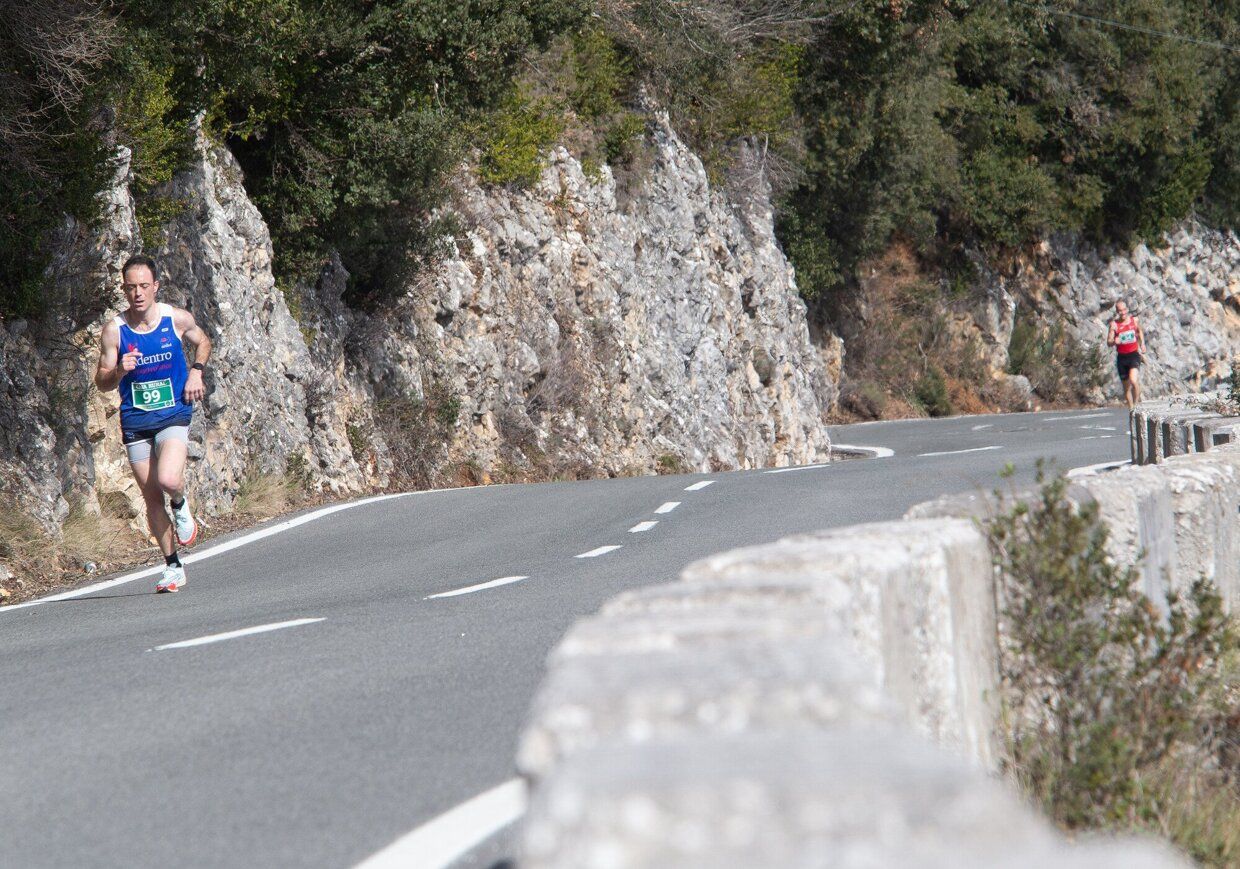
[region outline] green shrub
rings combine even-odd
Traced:
[[[931,417],[951,416],[954,411],[949,395],[946,382],[941,371],[931,366],[914,385],[914,398]]]
[[[1140,592],[1135,569],[1115,562],[1108,552],[1108,533],[1093,502],[1078,507],[1067,500],[1067,479],[1050,475],[1040,463],[1036,496],[1014,502],[996,492],[1003,511],[989,524],[989,538],[1000,582],[1006,640],[1001,657],[1008,769],[1055,820],[1067,828],[1142,829],[1163,833],[1191,851],[1217,850],[1219,840],[1203,841],[1191,812],[1183,811],[1191,796],[1166,792],[1167,777],[1193,780],[1229,804],[1233,824],[1240,806],[1218,767],[1219,736],[1225,731],[1223,664],[1237,653],[1237,639],[1215,589],[1204,579],[1195,583],[1186,600],[1170,594],[1162,610]],[[1183,803],[1174,808],[1161,798]]]
[[[666,453],[658,456],[656,462],[656,470],[659,475],[672,475],[689,473],[689,468],[682,458],[674,454]]]
[[[535,183],[546,165],[547,152],[564,129],[564,119],[549,101],[544,99],[531,99],[519,93],[513,93],[503,109],[490,116],[486,122],[479,166],[480,177],[486,182],[493,184],[515,184],[525,186]]]
[[[1034,315],[1025,308],[1017,311],[1008,349],[1008,373],[1025,375],[1038,394],[1049,400],[1078,400],[1084,392],[1103,383],[1102,352],[1098,347],[1083,348],[1067,335],[1061,323],[1056,323],[1049,327],[1043,327]]]
[[[590,122],[601,122],[622,109],[621,97],[632,85],[632,70],[630,60],[622,54],[615,43],[602,28],[592,27],[578,32],[572,39],[572,77],[567,94],[569,102],[579,116]]]

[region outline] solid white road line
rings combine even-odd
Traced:
[[[1041,418],[1041,422],[1052,421],[1065,421],[1106,417],[1112,415],[1106,412],[1098,413],[1084,414],[1068,416],[1048,417]]]
[[[712,480],[705,480],[693,484],[685,488],[684,491],[689,491],[689,492],[701,490],[711,485],[716,481]]]
[[[526,576],[508,576],[485,582],[445,592],[433,594],[422,598],[426,600],[453,597],[521,581],[530,578]]]
[[[622,548],[622,545],[606,545],[575,556],[575,558],[594,558]]]
[[[928,457],[960,454],[992,450],[1002,449],[1002,445],[994,445],[981,447],[949,451],[930,452],[921,454],[917,457]]]
[[[323,617],[316,618],[305,618],[256,626],[162,645],[154,647],[151,651],[155,651],[185,648],[209,644],[251,635],[325,621]]]
[[[669,501],[662,504],[654,510],[654,514],[666,514],[671,512],[679,506],[681,502],[677,501]]]
[[[1079,477],[1096,475],[1101,471],[1110,470],[1131,464],[1131,460],[1124,460],[1099,463],[1075,468],[1069,470],[1066,475],[1069,479]]]
[[[828,467],[830,463],[818,463],[809,465],[781,468],[766,471],[763,473],[772,474],[777,474],[823,468]]]
[[[453,491],[460,489],[443,489],[417,492],[381,495],[326,507],[216,545],[192,554],[182,555],[182,563],[190,564],[220,555],[243,546],[338,512],[369,504],[396,498]],[[140,579],[153,576],[162,571],[164,566],[160,565],[137,571],[112,579],[23,603],[0,607],[0,614],[42,604],[79,597]]]
[[[648,520],[639,523],[629,529],[629,533],[638,533],[647,531],[656,526],[658,522],[654,520]]]
[[[831,444],[830,449],[836,452],[858,452],[867,454],[874,458],[890,457],[894,456],[894,451],[890,448],[874,446],[855,445],[843,444]],[[819,465],[806,466],[809,467],[818,467]]]
[[[514,778],[459,805],[412,831],[358,865],[355,869],[404,869],[411,866],[420,869],[445,869],[489,837],[520,818],[525,811],[528,799],[524,781]]]

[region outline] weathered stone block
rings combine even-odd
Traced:
[[[520,864],[527,869],[717,869],[730,866],[749,867],[871,869],[906,866],[933,869],[1029,869],[1054,866],[1058,869],[1166,869],[1188,865],[1162,847],[1142,842],[1096,843],[1079,849],[1065,844],[1007,788],[911,735],[841,731],[828,734],[706,738],[582,752],[563,764],[535,792],[522,829]]]
[[[684,581],[707,584],[744,579],[772,582],[833,580],[834,611],[842,614],[861,655],[879,663],[883,686],[910,715],[919,731],[990,766],[996,758],[991,733],[996,698],[997,662],[993,576],[987,542],[973,522],[959,519],[925,519],[864,525],[789,538],[776,544],[736,550],[701,560],[685,569]]]
[[[692,740],[713,734],[781,733],[787,735],[820,732],[831,727],[845,725],[885,728],[900,720],[899,710],[881,690],[877,670],[859,657],[848,639],[839,634],[823,634],[810,638],[735,638],[719,642],[698,634],[696,645],[683,642],[673,649],[561,657],[553,663],[536,699],[518,751],[518,767],[528,776],[542,778],[566,758],[594,747],[673,740]],[[665,635],[664,628],[655,628],[655,635]]]

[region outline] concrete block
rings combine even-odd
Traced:
[[[793,577],[736,577],[709,583],[683,581],[631,590],[616,596],[602,606],[600,616],[647,615],[688,616],[722,611],[788,617],[833,617],[837,624],[843,625],[844,604],[851,598],[852,593],[847,583],[835,576],[801,576]]]
[[[1174,509],[1170,488],[1160,466],[1128,466],[1100,475],[1077,478],[1069,489],[1069,496],[1079,502],[1090,498],[1098,504],[1100,518],[1109,527],[1109,551],[1118,563],[1136,565],[1138,572],[1141,591],[1159,608],[1166,612],[1166,595],[1178,570]]]
[[[862,658],[878,664],[883,686],[908,713],[918,731],[991,768],[997,762],[992,732],[995,719],[998,684],[993,572],[986,540],[972,521],[958,519],[923,519],[856,526],[789,538],[776,544],[740,549],[703,559],[684,570],[683,581],[707,586],[741,580],[784,583],[832,581],[832,589],[844,588],[832,601],[833,612],[841,613]]]
[[[789,606],[711,606],[703,604],[699,609],[670,613],[623,612],[613,607],[594,617],[581,620],[572,627],[549,657],[548,665],[552,667],[569,658],[592,656],[608,656],[655,652],[666,652],[757,640],[772,642],[821,638],[831,634],[843,634],[846,628],[841,618]],[[690,595],[703,593],[701,587],[689,586],[686,593]],[[655,588],[671,588],[674,595],[676,584]]]
[[[942,497],[917,504],[910,508],[903,518],[910,519],[954,518],[958,519],[985,520],[993,516],[998,508],[998,501],[992,492],[971,491]]]
[[[1193,452],[1205,453],[1213,447],[1213,440],[1204,424],[1207,420],[1198,420],[1193,423]]]
[[[1197,578],[1204,577],[1212,581],[1222,595],[1229,612],[1240,613],[1240,448],[1226,445],[1203,455],[1181,457],[1168,461],[1162,468],[1173,504],[1176,551],[1176,567],[1172,585],[1179,593],[1186,593]]]
[[[1210,448],[1231,444],[1237,442],[1236,433],[1240,426],[1240,421],[1229,417],[1220,417],[1213,419],[1203,419],[1196,424],[1201,429],[1203,441],[1208,439]]]
[[[1180,429],[1175,423],[1174,417],[1165,416],[1160,420],[1161,436],[1160,444],[1162,448],[1161,457],[1165,458],[1170,456],[1183,454],[1187,451],[1180,433]]]
[[[1156,464],[1161,460],[1162,452],[1160,443],[1161,439],[1161,427],[1160,422],[1156,414],[1148,413],[1146,417],[1145,464]]]
[[[520,740],[517,762],[522,773],[537,781],[576,753],[600,747],[677,740],[690,741],[717,734],[779,733],[787,735],[810,734],[845,725],[889,730],[902,720],[900,710],[881,690],[877,670],[859,658],[847,637],[827,634],[811,638],[736,638],[720,643],[697,635],[698,645],[680,644],[676,649],[561,657],[554,662],[533,704],[530,720]]]
[[[1135,842],[1097,842],[1081,849],[1069,846],[1004,786],[911,735],[844,730],[830,733],[705,738],[584,751],[568,760],[534,790],[521,832],[519,864],[525,869],[714,869],[721,867],[877,869],[920,866],[924,869],[1087,869],[1168,869],[1190,865],[1159,846]]]

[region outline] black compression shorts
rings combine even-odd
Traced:
[[[1142,362],[1142,358],[1140,352],[1133,352],[1129,353],[1117,353],[1117,369],[1121,381],[1127,381],[1130,371],[1141,366]]]

